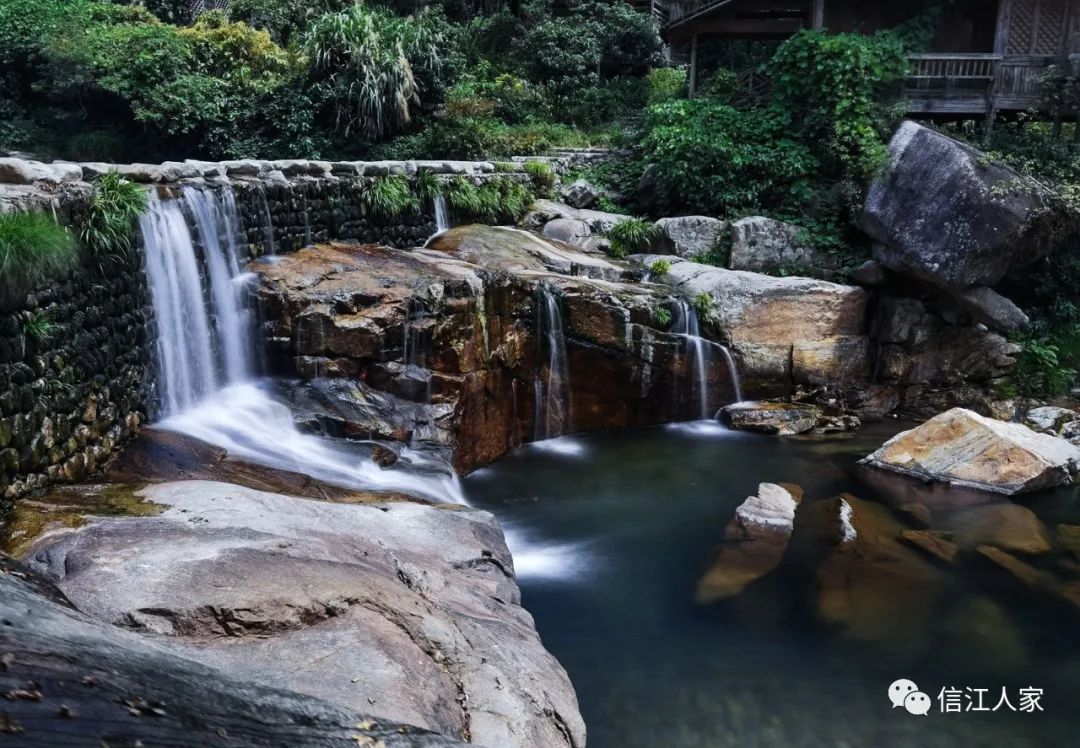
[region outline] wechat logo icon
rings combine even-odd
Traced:
[[[931,707],[931,701],[928,695],[920,691],[915,683],[908,679],[899,679],[892,683],[888,690],[888,695],[893,708],[902,707],[913,715],[927,715]]]

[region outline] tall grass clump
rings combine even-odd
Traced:
[[[654,224],[645,220],[633,218],[617,223],[607,234],[610,244],[610,253],[613,257],[621,258],[631,254],[647,252],[656,236],[656,229]]]
[[[96,181],[87,216],[79,232],[79,239],[83,248],[100,267],[110,263],[121,262],[129,258],[135,245],[136,229],[138,218],[147,209],[148,201],[147,192],[137,184],[120,176],[114,171],[103,175]]]
[[[47,214],[18,212],[0,216],[0,304],[7,306],[15,303],[31,290],[45,282],[60,276],[74,267],[78,258],[78,250],[72,234]]]
[[[408,212],[416,212],[420,206],[420,201],[404,177],[396,176],[376,177],[364,186],[362,193],[362,199],[367,206],[375,215],[388,218],[400,216]]]

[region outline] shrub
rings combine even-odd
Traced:
[[[64,228],[58,225],[52,217],[41,213],[20,213],[0,215],[0,300],[5,306],[17,301],[33,288],[70,270],[75,266],[78,257],[76,245],[70,233]]]
[[[647,102],[650,106],[675,100],[683,97],[687,90],[687,73],[685,68],[681,67],[673,68],[668,67],[654,69],[648,76],[648,89]]]
[[[322,16],[314,21],[308,29],[304,47],[316,71],[322,75],[333,114],[334,128],[346,136],[357,130],[371,138],[378,138],[407,125],[411,121],[414,108],[420,104],[422,91],[419,80],[423,74],[436,75],[444,62],[445,35],[441,28],[445,19],[438,13],[423,11],[409,18],[401,18],[386,10],[355,4],[343,11]]]
[[[649,268],[650,273],[657,276],[663,276],[670,272],[671,266],[671,261],[664,259],[658,259],[651,264]]]
[[[607,235],[611,245],[610,252],[612,256],[620,258],[632,254],[637,254],[647,251],[656,235],[656,228],[654,224],[648,221],[634,218],[622,221],[614,225]]]
[[[442,182],[434,172],[424,170],[419,172],[414,180],[412,181],[411,188],[414,195],[420,204],[431,203],[442,191]]]
[[[696,294],[691,300],[691,304],[699,318],[703,322],[711,322],[715,320],[716,314],[714,301],[712,297],[708,292],[703,291]]]
[[[146,210],[148,201],[147,193],[137,184],[121,177],[115,172],[108,172],[96,181],[86,217],[82,222],[79,234],[80,242],[89,255],[101,266],[111,262],[121,261],[129,257],[133,247],[138,218]]]
[[[420,206],[418,198],[413,192],[407,180],[400,176],[385,176],[375,178],[364,185],[362,192],[362,199],[365,205],[377,216],[390,218],[417,211]]]
[[[711,215],[748,214],[770,205],[774,210],[796,213],[811,193],[821,167],[810,147],[789,137],[783,118],[757,111],[742,111],[723,103],[701,99],[675,101],[652,107],[647,114],[647,134],[642,143],[645,160],[655,164],[657,195],[685,211]]]
[[[666,328],[672,323],[672,313],[668,307],[661,305],[657,305],[652,308],[651,315],[653,321],[662,328]]]
[[[459,176],[448,182],[444,193],[448,204],[457,214],[465,217],[469,220],[487,223],[514,222],[527,211],[534,198],[528,188],[510,178],[502,177],[490,180],[478,186],[466,177]]]

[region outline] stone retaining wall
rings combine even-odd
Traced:
[[[153,412],[154,386],[152,310],[140,259],[138,255],[127,267],[81,267],[69,277],[32,291],[15,309],[0,309],[0,515],[13,501],[52,482],[79,481],[92,474]],[[371,215],[361,200],[362,189],[375,178],[389,176],[413,178],[425,170],[445,180],[462,177],[478,183],[499,177],[528,182],[522,159],[504,163],[444,161],[359,162],[287,161],[168,162],[161,164],[44,163],[16,158],[0,158],[0,214],[20,210],[49,211],[68,224],[76,226],[92,192],[91,179],[112,170],[167,197],[186,185],[230,186],[235,196],[250,257],[292,251],[310,243],[332,240],[367,242],[399,247],[420,246],[437,230],[431,205],[417,213],[385,219]],[[28,322],[45,314],[54,329],[48,339],[39,340],[28,334]],[[581,159],[562,153],[547,160],[558,172]]]
[[[18,307],[0,313],[0,511],[2,515],[15,499],[55,481],[83,481],[131,436],[145,416],[144,395],[150,374],[149,313],[145,278],[136,260],[122,266],[106,268],[84,265],[67,277],[28,296]],[[49,320],[47,335],[34,335],[35,321]]]

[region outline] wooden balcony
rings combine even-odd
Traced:
[[[910,70],[905,87],[909,113],[917,115],[985,115],[992,112],[1021,111],[1038,107],[1041,99],[1041,80],[1047,69],[1060,59],[1053,56],[943,53],[909,54]]]

